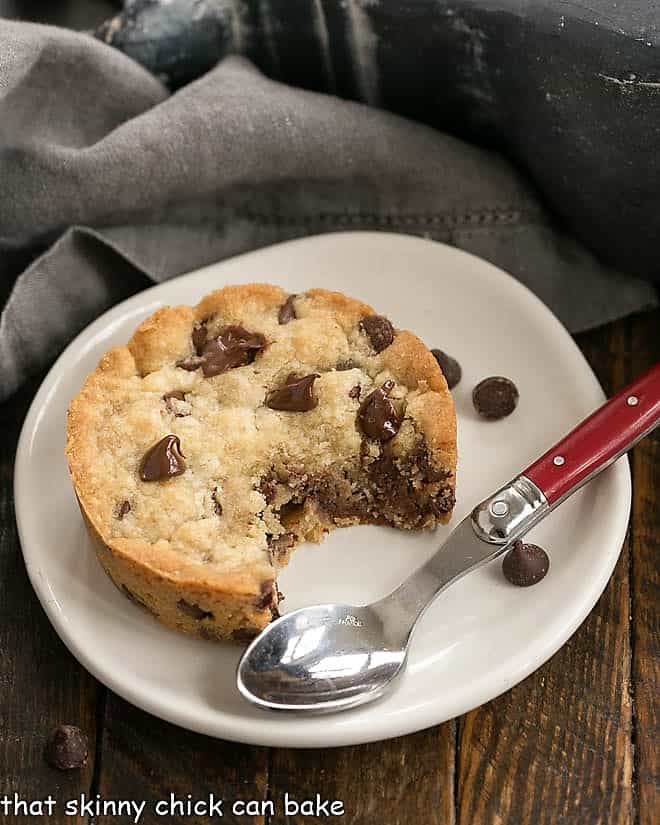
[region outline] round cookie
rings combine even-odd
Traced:
[[[362,523],[383,524],[406,529],[430,528],[449,519],[455,501],[456,427],[452,397],[434,356],[411,332],[397,330],[368,306],[343,295],[318,289],[292,296],[275,286],[253,284],[223,288],[205,297],[196,307],[165,307],[143,322],[127,345],[107,352],[69,407],[66,451],[73,484],[101,565],[126,596],[171,627],[205,638],[246,641],[277,615],[277,573],[299,541],[319,541],[331,528]]]

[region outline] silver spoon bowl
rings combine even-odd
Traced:
[[[405,638],[388,626],[378,606],[355,606],[340,604],[327,604],[297,610],[278,619],[250,647],[241,661],[238,673],[238,687],[243,695],[257,705],[271,709],[334,711],[377,699],[403,670],[406,657]]]

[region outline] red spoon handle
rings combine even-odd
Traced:
[[[552,507],[625,452],[660,423],[660,362],[610,399],[525,470],[523,474],[537,485]]]

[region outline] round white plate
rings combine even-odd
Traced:
[[[414,636],[407,673],[392,694],[377,703],[353,711],[313,718],[274,714],[253,708],[241,699],[235,686],[235,669],[240,653],[238,647],[193,640],[165,628],[121,596],[99,568],[84,528],[69,480],[63,452],[66,406],[105,350],[127,340],[139,322],[163,304],[194,303],[205,293],[225,284],[270,280],[295,293],[317,286],[340,290],[374,305],[398,326],[416,331],[430,347],[441,347],[456,356],[463,366],[463,379],[454,392],[459,422],[459,470],[455,524],[480,500],[518,472],[602,401],[602,389],[568,333],[540,301],[511,277],[484,261],[451,247],[413,237],[380,233],[345,233],[306,238],[237,257],[151,288],[113,308],[83,331],[58,359],[37,394],[25,422],[17,454],[15,482],[16,513],[28,573],[47,614],[69,649],[92,674],[125,699],[164,719],[209,735],[261,745],[315,747],[362,743],[412,732],[459,715],[512,687],[548,659],[578,627],[598,599],[613,570],[627,527],[631,494],[628,461],[622,459],[548,517],[531,535],[552,557],[547,577],[534,588],[517,588],[504,581],[498,561],[466,577],[441,596],[427,612]],[[334,532],[322,545],[301,547],[280,579],[287,610],[322,601],[366,602],[384,595],[436,550],[453,526],[412,536],[385,528],[357,527]],[[478,419],[471,405],[471,389],[479,379],[493,374],[511,377],[520,389],[520,405],[510,417],[492,424]]]

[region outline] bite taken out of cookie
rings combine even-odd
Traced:
[[[275,286],[254,284],[217,289],[195,306],[164,307],[142,323],[127,345],[108,351],[69,407],[66,450],[72,481],[101,565],[125,596],[169,626],[205,638],[246,642],[278,614],[277,574],[300,541],[320,541],[330,529],[358,524],[375,524],[410,530],[428,529],[449,520],[455,502],[456,422],[451,392],[436,358],[413,333],[399,329],[369,306],[339,293],[316,289],[293,296]]]

